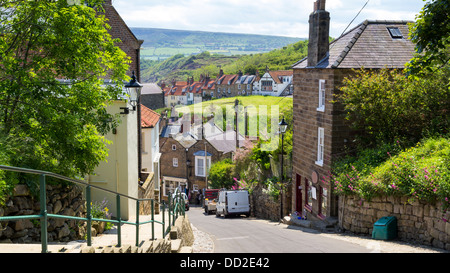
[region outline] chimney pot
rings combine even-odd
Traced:
[[[315,67],[321,60],[325,58],[329,50],[329,29],[330,19],[329,12],[325,11],[325,0],[319,0],[314,3],[314,12],[310,14],[309,23],[309,33],[308,54],[308,58],[307,62],[309,67]]]

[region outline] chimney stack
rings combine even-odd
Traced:
[[[321,60],[325,58],[329,50],[329,37],[330,15],[325,9],[326,0],[317,0],[314,4],[314,10],[311,14],[309,20],[309,33],[308,56],[308,67],[315,67]]]

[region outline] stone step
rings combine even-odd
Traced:
[[[171,240],[171,253],[179,253],[181,248],[181,239],[174,239],[176,240]]]

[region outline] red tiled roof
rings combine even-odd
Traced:
[[[154,111],[141,104],[141,127],[144,128],[152,128],[156,125],[160,118],[160,115]]]
[[[269,71],[269,73],[273,79],[274,79],[276,83],[281,83],[280,78],[280,77],[285,76],[293,76],[293,71],[291,70],[281,70],[279,71]]]

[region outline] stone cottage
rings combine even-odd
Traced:
[[[200,190],[209,186],[207,181],[208,171],[213,163],[228,158],[232,159],[233,154],[236,149],[236,132],[232,130],[224,131],[218,127],[211,120],[203,125],[191,125],[189,130],[184,130],[178,125],[169,125],[162,130],[160,141],[161,161],[162,195],[162,199],[166,199],[169,192],[173,192],[175,188],[179,187],[183,190],[190,196],[191,202],[195,202],[197,196]],[[244,145],[244,136],[238,135],[240,148]],[[200,130],[204,131],[204,138],[193,132],[198,132]]]
[[[342,115],[343,106],[332,102],[334,95],[338,92],[344,78],[352,74],[354,69],[374,69],[391,68],[402,69],[409,60],[413,57],[414,45],[408,38],[408,21],[364,21],[329,44],[329,36],[330,14],[325,9],[325,0],[319,0],[314,3],[314,10],[309,19],[309,34],[308,57],[293,65],[294,76],[293,119],[294,119],[293,150],[292,210],[309,218],[325,220],[330,217],[336,217],[338,212],[338,199],[333,193],[331,186],[326,178],[330,174],[332,161],[344,152],[346,147],[352,142],[352,135]]]

